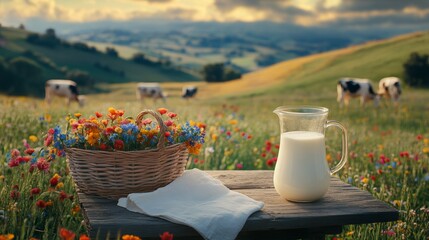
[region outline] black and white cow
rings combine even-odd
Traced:
[[[343,78],[338,81],[337,88],[337,100],[342,108],[343,103],[348,107],[350,98],[360,98],[361,106],[364,106],[367,101],[374,100],[374,106],[378,106],[379,101],[379,97],[374,91],[370,81],[368,79],[350,78]]]
[[[77,87],[77,85],[74,81],[68,80],[59,80],[53,79],[55,80],[48,80],[45,85],[45,100],[49,105],[55,96],[68,98],[67,99],[67,106],[69,106],[72,101],[74,101],[78,102],[81,107],[83,106],[85,101],[85,97],[83,95],[79,95]]]
[[[159,83],[148,83],[142,82],[137,84],[136,95],[138,100],[142,101],[146,98],[152,98],[155,103],[157,99],[162,99],[165,104],[166,100],[166,94],[164,94],[161,87]]]
[[[182,89],[182,98],[186,99],[193,98],[196,94],[198,90],[199,89],[195,86],[184,86]]]
[[[400,79],[396,77],[388,77],[381,79],[379,83],[379,89],[378,94],[387,98],[390,98],[392,102],[396,105],[398,104],[399,100],[399,98],[402,92],[400,84]]]

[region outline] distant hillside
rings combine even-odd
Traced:
[[[30,32],[23,30],[11,28],[0,27],[0,60],[6,62],[17,57],[24,57],[29,59],[37,66],[41,68],[41,81],[43,82],[52,78],[65,78],[70,71],[76,70],[88,73],[91,78],[97,83],[110,83],[133,82],[147,81],[152,82],[183,81],[197,81],[198,77],[169,66],[153,64],[139,64],[121,58],[110,56],[98,51],[86,51],[84,46],[83,50],[78,50],[74,43],[68,43],[56,46],[52,48],[40,45],[29,43],[26,39]],[[34,95],[40,95],[40,90]]]
[[[429,54],[429,32],[422,32],[404,35],[384,40],[368,42],[368,43],[351,47],[319,54],[312,55],[282,62],[266,68],[250,73],[244,75],[241,79],[219,84],[212,84],[200,83],[200,95],[208,98],[229,97],[234,97],[246,95],[259,95],[274,94],[279,95],[294,91],[306,94],[306,98],[319,93],[328,92],[334,95],[336,94],[335,87],[336,83],[340,77],[352,77],[369,78],[376,85],[381,78],[388,76],[394,76],[403,77],[403,64],[409,57],[412,52]]]

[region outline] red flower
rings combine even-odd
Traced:
[[[370,177],[372,181],[376,181],[376,177],[373,175]]]
[[[43,158],[39,158],[36,164],[38,169],[41,171],[48,171],[50,166],[50,163],[48,162]]]
[[[63,191],[62,190],[59,194],[59,197],[60,201],[65,201],[63,200],[68,198],[68,195]]]
[[[175,123],[173,121],[169,120],[165,121],[164,120],[164,124],[168,127],[173,125]]]
[[[403,151],[399,153],[400,157],[404,157],[409,158],[410,156],[409,152],[407,151]]]
[[[124,111],[122,110],[117,110],[117,114],[120,116],[123,116],[124,115]]]
[[[48,131],[49,134],[52,135],[56,132],[55,131],[53,128],[50,128]]]
[[[168,112],[168,109],[164,108],[158,108],[158,110],[157,111],[162,115]]]
[[[13,167],[19,166],[19,161],[16,159],[11,159],[8,164],[8,166],[12,168]]]
[[[40,193],[41,191],[41,189],[36,187],[37,188],[32,188],[30,191],[31,195],[36,195]]]
[[[57,185],[59,181],[58,182],[58,178],[51,178],[50,181],[50,185],[53,186],[53,187]]]
[[[99,112],[95,112],[95,114],[97,118],[100,118],[104,115]]]
[[[172,134],[168,131],[166,132],[165,133],[165,137],[168,137]]]
[[[273,167],[275,164],[277,160],[277,157],[273,157],[275,158],[268,159],[266,162],[266,163],[269,167]]]
[[[227,131],[226,134],[227,136],[231,136],[231,132],[229,131]]]
[[[45,138],[44,145],[47,146],[51,145],[51,144],[53,140],[53,136],[51,135],[49,135]]]
[[[20,197],[20,192],[17,190],[15,189],[11,191],[10,195],[11,199],[16,200]]]
[[[242,169],[243,168],[243,164],[241,163],[237,163],[236,165],[236,169]]]
[[[247,138],[250,139],[252,138],[252,135],[248,135]]]
[[[73,231],[68,230],[64,228],[61,228],[60,230],[60,234],[59,234],[61,239],[64,240],[74,240],[76,235]]]
[[[124,142],[121,140],[117,139],[116,141],[115,139],[114,145],[114,149],[118,150],[122,150],[124,147]]]
[[[149,118],[144,120],[141,122],[145,125],[151,124],[152,123],[152,119]]]
[[[103,150],[104,151],[108,149],[108,145],[107,145],[103,143],[101,144],[100,145],[100,150]]]
[[[168,233],[170,232],[165,232],[161,235],[160,236],[161,240],[173,240],[173,234]]]
[[[13,149],[11,152],[11,157],[14,158],[20,156],[20,151],[17,149]]]
[[[265,152],[261,154],[261,157],[265,158],[266,157],[266,153]]]
[[[420,133],[416,138],[418,141],[423,140],[423,137]]]
[[[172,112],[168,112],[167,115],[167,116],[171,118],[175,118],[177,115],[177,114]]]
[[[29,155],[33,154],[35,150],[33,148],[29,148],[24,151],[24,152]]]
[[[44,200],[39,200],[36,202],[36,206],[42,209],[46,208],[47,204]]]

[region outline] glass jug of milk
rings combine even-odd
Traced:
[[[282,106],[275,109],[274,113],[278,115],[280,122],[281,134],[280,145],[277,162],[275,167],[273,180],[275,189],[280,196],[290,201],[301,202],[310,202],[322,198],[329,188],[331,175],[340,170],[345,164],[347,160],[347,132],[345,127],[339,122],[332,120],[327,121],[328,112],[328,108],[307,106],[295,107],[288,107]],[[334,168],[330,169],[326,160],[325,135],[325,129],[331,126],[339,128],[342,132],[342,156],[340,161]]]

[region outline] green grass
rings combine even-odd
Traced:
[[[329,119],[339,120],[347,127],[349,135],[349,161],[337,176],[344,181],[366,191],[400,211],[400,221],[388,223],[346,226],[341,234],[326,238],[361,239],[425,239],[429,237],[429,123],[428,112],[429,90],[405,88],[398,109],[384,102],[380,108],[374,108],[371,104],[362,109],[355,100],[349,108],[339,108],[335,100],[335,84],[339,76],[369,77],[375,81],[385,75],[401,75],[401,64],[408,56],[410,51],[429,51],[422,46],[429,42],[429,34],[371,45],[342,54],[322,55],[300,65],[280,81],[271,84],[268,80],[265,88],[257,89],[259,85],[253,85],[250,92],[235,88],[240,94],[228,95],[227,88],[239,83],[227,83],[220,85],[202,84],[199,100],[187,102],[174,93],[165,104],[159,102],[155,104],[150,100],[140,103],[134,98],[134,84],[124,84],[106,85],[102,87],[113,90],[109,93],[88,95],[88,106],[81,109],[74,105],[67,109],[61,100],[49,108],[41,101],[29,98],[0,97],[0,184],[0,210],[5,211],[6,219],[0,218],[0,234],[12,233],[19,239],[48,236],[54,239],[58,237],[58,229],[64,227],[79,234],[86,232],[81,223],[82,215],[71,210],[78,204],[77,198],[60,201],[57,193],[62,190],[71,195],[76,195],[64,158],[58,158],[51,163],[51,170],[45,173],[40,171],[28,172],[28,163],[11,169],[7,165],[6,158],[13,148],[23,149],[22,141],[32,135],[40,136],[37,142],[29,142],[32,147],[43,146],[42,136],[51,127],[58,125],[64,126],[66,113],[81,112],[85,117],[97,111],[105,111],[111,106],[126,110],[126,116],[135,116],[144,108],[154,109],[164,106],[180,115],[180,119],[200,121],[207,123],[206,142],[200,154],[191,157],[188,168],[213,169],[275,169],[266,162],[278,154],[275,145],[279,143],[279,132],[278,118],[271,112],[279,105],[318,105],[330,108]],[[336,164],[340,146],[340,134],[334,130],[327,130],[326,135],[327,154],[331,166]],[[49,181],[56,172],[62,176],[63,187],[49,192]],[[43,210],[36,207],[36,201],[42,199],[52,201],[53,205]],[[42,189],[42,194],[33,199],[29,198],[29,189],[36,186]],[[274,67],[260,71],[267,80],[279,70]],[[167,83],[162,86],[172,92],[179,91],[180,84]],[[21,198],[14,200],[9,196],[16,184]],[[53,118],[49,121],[38,119],[47,114]],[[267,140],[273,147],[267,152]],[[383,156],[389,158],[389,162],[382,162]],[[400,156],[406,151],[410,157]],[[210,89],[218,89],[214,94]],[[368,154],[374,154],[372,160]],[[287,61],[284,66],[291,66]],[[242,81],[250,80],[246,77]]]

